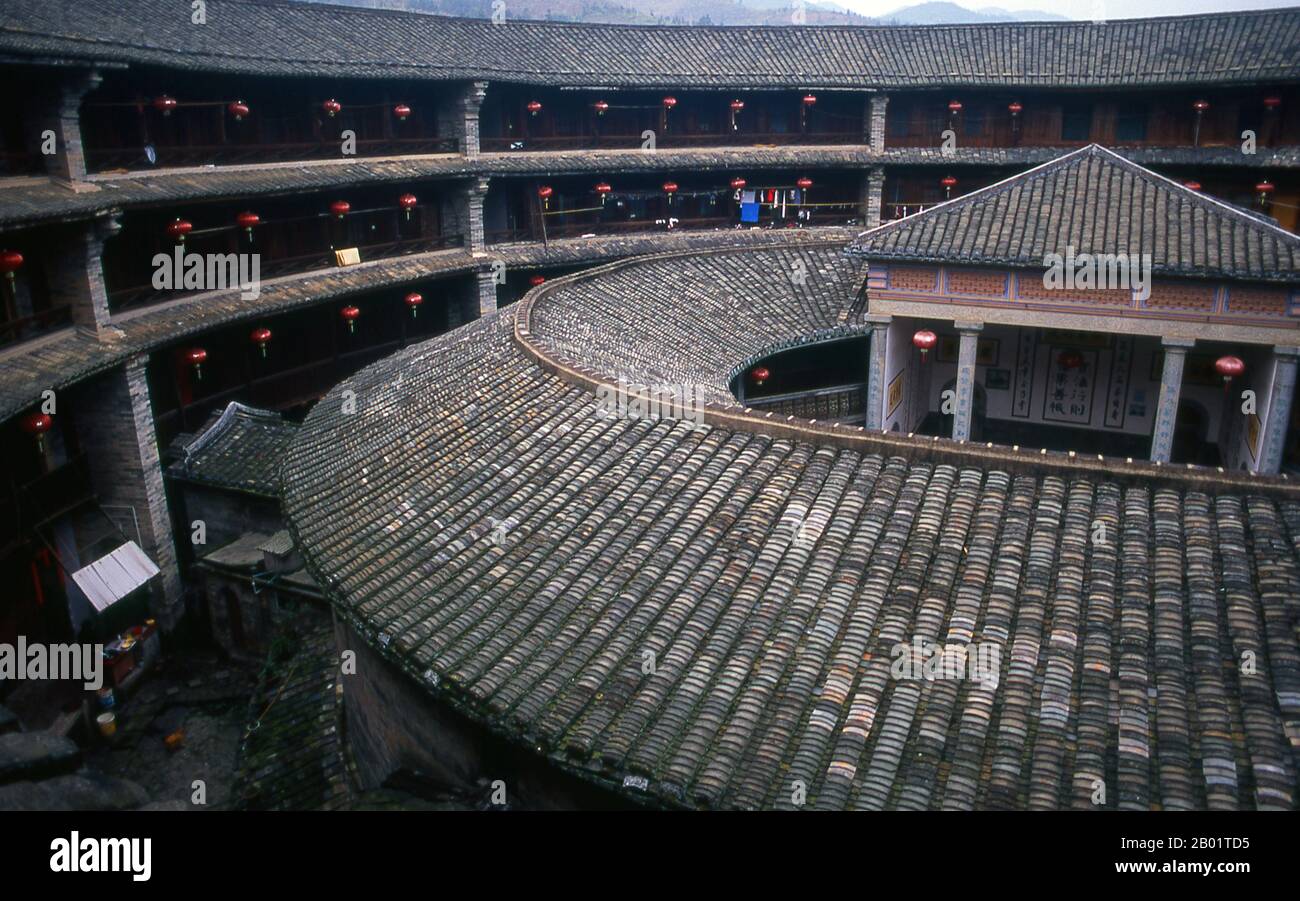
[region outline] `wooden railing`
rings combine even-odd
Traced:
[[[16,343],[34,338],[59,328],[71,324],[71,306],[63,305],[28,316],[0,322],[0,346]]]
[[[155,147],[156,163],[150,163],[141,148],[88,150],[86,155],[89,171],[100,172],[116,169],[167,168],[213,164],[227,165],[343,158],[340,141],[332,139],[315,142],[237,145],[218,145]],[[360,157],[415,155],[459,152],[459,142],[454,138],[358,140],[356,155]]]
[[[864,133],[860,130],[847,132],[715,132],[695,134],[656,131],[656,146],[662,148],[715,147],[763,145],[832,145],[865,144]],[[631,134],[605,134],[487,137],[481,139],[482,149],[489,152],[522,151],[546,151],[588,149],[624,149],[641,147],[643,142],[641,133]]]
[[[759,411],[770,411],[783,416],[793,416],[809,420],[828,421],[858,418],[865,416],[864,386],[860,384],[850,384],[808,391],[796,392],[745,399],[746,406]]]

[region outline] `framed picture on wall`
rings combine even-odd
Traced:
[[[1009,390],[1011,382],[1011,370],[992,368],[986,371],[984,383],[985,388],[991,390]]]
[[[897,409],[903,400],[905,384],[904,379],[906,369],[902,369],[888,385],[887,390],[886,416],[891,416]]]
[[[1257,414],[1252,413],[1248,416],[1246,424],[1246,443],[1252,459],[1258,461],[1258,446],[1261,430],[1261,420]]]
[[[998,360],[999,339],[980,337],[977,342],[976,351],[976,365],[985,366],[995,366]],[[941,363],[957,363],[959,353],[959,337],[955,335],[940,336],[937,351],[937,361]]]

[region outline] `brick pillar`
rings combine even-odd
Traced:
[[[870,147],[873,153],[882,153],[885,148],[886,113],[888,102],[888,95],[874,95],[870,98],[868,130]]]
[[[495,312],[498,308],[497,303],[497,286],[492,272],[489,270],[476,272],[477,288],[477,308],[479,317]]]
[[[164,629],[173,628],[183,611],[181,584],[155,429],[146,371],[147,357],[139,356],[98,380],[77,396],[73,413],[83,446],[87,448],[91,481],[102,506],[130,508],[139,527],[142,549],[159,567],[162,573],[155,579],[151,609]]]
[[[861,182],[860,213],[867,228],[874,228],[880,225],[883,220],[882,210],[883,204],[884,170],[880,166],[871,169]]]
[[[28,138],[45,161],[46,173],[52,177],[68,182],[71,189],[77,192],[99,190],[96,186],[84,182],[86,167],[79,120],[81,103],[86,94],[95,89],[102,79],[98,71],[92,70],[79,70],[66,74],[60,83],[44,94],[44,99],[32,120],[38,127]],[[49,156],[40,152],[46,130],[55,132],[55,152]]]
[[[960,338],[957,370],[955,407],[952,436],[954,440],[964,441],[970,438],[975,382],[975,374],[978,338],[983,327],[983,323],[956,323]]]
[[[453,232],[462,235],[463,246],[473,254],[481,256],[485,254],[484,217],[484,201],[489,183],[489,178],[476,178],[468,183],[453,189],[450,193],[444,194],[441,203],[441,217],[444,234]]]
[[[1291,414],[1296,383],[1298,358],[1300,354],[1300,347],[1278,346],[1274,348],[1275,369],[1258,469],[1260,473],[1273,475],[1280,472]]]
[[[1157,462],[1170,462],[1174,430],[1186,353],[1195,343],[1194,339],[1166,337],[1162,339],[1164,358],[1161,382],[1152,440],[1151,460]]]
[[[488,85],[487,81],[476,81],[453,89],[453,93],[440,103],[438,117],[439,136],[456,138],[460,153],[467,157],[477,157],[480,153],[480,132],[479,113]]]
[[[872,430],[882,429],[884,407],[884,384],[886,373],[886,353],[889,328],[892,318],[886,315],[870,315],[863,318],[872,325],[867,371],[867,388],[865,400],[865,428]]]
[[[46,275],[52,301],[57,305],[70,305],[72,321],[76,326],[101,339],[111,338],[114,333],[110,329],[110,315],[102,265],[103,246],[106,240],[120,230],[120,225],[113,217],[86,222],[69,235],[66,253],[46,255]]]

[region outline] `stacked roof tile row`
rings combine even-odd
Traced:
[[[671,86],[931,86],[974,85],[1113,86],[1239,82],[1294,78],[1300,73],[1300,15],[1293,9],[1099,23],[1064,22],[924,27],[783,26],[761,27],[660,27],[529,22],[507,19],[504,23],[305,3],[209,0],[204,25],[191,24],[191,9],[161,0],[93,0],[10,0],[0,27],[0,51],[27,56],[158,64],[198,70],[269,74],[450,79],[482,78],[572,85]]]
[[[595,395],[551,370],[572,368],[646,384],[700,382],[718,400],[738,362],[780,345],[840,330],[859,269],[832,249],[789,247],[649,259],[547,284],[529,301],[369,367],[318,403],[290,449],[283,472],[290,527],[340,614],[428,691],[567,768],[626,793],[670,805],[833,809],[1019,807],[1294,807],[1300,722],[1300,504],[1281,495],[1210,495],[1193,486],[1004,471],[993,465],[939,463],[713,425],[603,415]],[[922,640],[985,662],[984,670],[896,671],[897,648]],[[550,361],[544,369],[513,333],[517,315]],[[356,413],[344,413],[343,391],[355,392]]]

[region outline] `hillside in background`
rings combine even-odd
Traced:
[[[796,16],[811,25],[932,24],[956,24],[1019,21],[1065,20],[1065,16],[1043,12],[1012,12],[994,7],[967,9],[951,2],[927,2],[903,7],[878,17],[860,16],[833,2],[804,2],[801,7],[791,0],[614,0],[505,0],[504,8],[507,19],[619,24],[699,25],[785,25],[796,21]],[[489,19],[493,13],[493,0],[304,0],[304,2],[331,2],[354,6],[397,9],[431,14]]]

